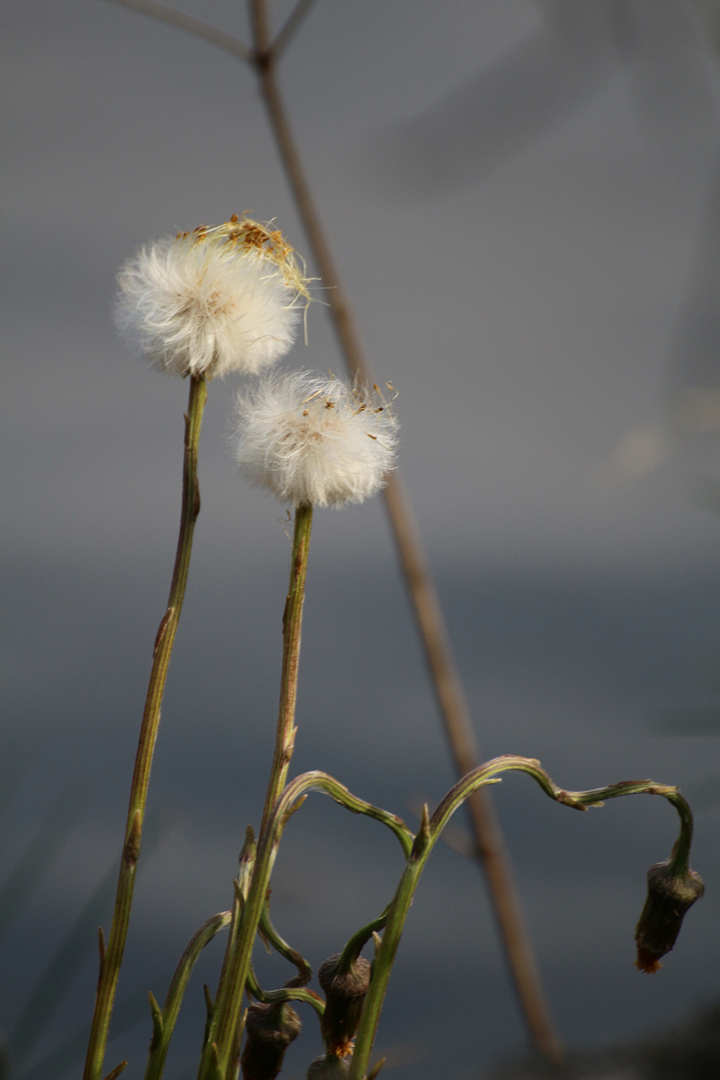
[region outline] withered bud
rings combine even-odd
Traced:
[[[331,1053],[312,1060],[306,1075],[307,1080],[343,1080],[348,1076],[349,1070],[349,1066],[347,1062]]]
[[[637,948],[636,968],[647,973],[653,973],[661,967],[660,958],[672,949],[678,936],[685,913],[704,892],[704,885],[698,874],[691,870],[679,873],[671,868],[671,859],[652,865],[647,873],[648,893],[635,933]]]
[[[243,1080],[274,1080],[280,1073],[285,1052],[290,1043],[299,1035],[301,1028],[300,1018],[287,1002],[270,1004],[253,1004],[247,1010],[245,1030],[246,1038],[241,1059],[241,1064]]]
[[[353,1039],[358,1027],[364,999],[369,986],[371,966],[369,961],[361,957],[356,958],[348,971],[343,973],[339,969],[340,954],[335,954],[324,961],[319,968],[318,977],[321,986],[326,996],[326,1004],[321,1026],[325,1042],[328,1052],[344,1057],[351,1052]]]

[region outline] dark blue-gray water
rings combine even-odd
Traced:
[[[587,788],[641,775],[679,784],[698,808],[695,865],[708,884],[662,971],[650,979],[633,969],[633,930],[644,900],[646,867],[667,856],[676,833],[674,812],[657,799],[633,798],[581,815],[549,802],[527,777],[509,777],[494,791],[550,1002],[563,1039],[580,1050],[660,1033],[718,997],[718,786],[720,683],[718,536],[718,446],[720,86],[716,6],[647,0],[453,3],[370,0],[316,5],[283,56],[281,78],[304,162],[378,380],[398,386],[402,469],[435,570],[484,757],[511,751],[538,757],[561,786]],[[166,601],[177,517],[184,386],[149,375],[114,333],[111,315],[117,268],[148,240],[247,211],[276,223],[316,273],[250,70],[228,53],[106,0],[6,0],[2,9],[4,155],[2,335],[2,599],[0,754],[0,1030],[9,1041],[12,1080],[77,1078],[95,990],[97,925],[108,927],[132,764],[155,632]],[[213,384],[203,434],[200,518],[186,604],[168,680],[134,912],[107,1067],[128,1056],[128,1080],[141,1077],[150,1029],[147,989],[162,999],[184,944],[209,914],[227,907],[244,827],[259,818],[273,738],[289,545],[274,507],[236,485],[225,447],[233,386]],[[294,769],[325,768],[359,794],[407,817],[440,799],[454,778],[377,499],[369,506],[316,518],[311,556]],[[526,1044],[478,869],[443,844],[434,852],[407,924],[377,1043],[398,1080],[472,1080]],[[289,824],[274,877],[273,914],[279,929],[316,966],[387,903],[401,868],[393,837],[315,796]],[[193,1078],[203,1023],[202,982],[215,986],[223,946],[210,947],[189,987],[166,1077]],[[296,367],[344,370],[321,302],[288,362]],[[176,0],[177,7],[247,40],[247,6],[235,0]],[[284,1076],[299,1080],[320,1043],[307,1014]],[[257,957],[266,986],[288,978],[286,966]],[[275,0],[272,23],[277,31],[295,0]]]
[[[508,777],[494,792],[551,1005],[564,1039],[573,1047],[600,1045],[658,1031],[718,996],[718,815],[711,802],[718,757],[713,708],[718,705],[720,586],[711,566],[679,578],[650,572],[632,577],[549,568],[514,572],[464,566],[441,574],[440,586],[484,757],[510,752],[539,757],[559,785],[578,788],[644,776],[680,785],[699,806],[694,865],[707,879],[707,895],[689,914],[676,949],[652,979],[634,971],[632,933],[644,899],[645,868],[668,854],[676,832],[674,812],[661,800],[638,796],[580,815],[550,802],[527,777]],[[8,621],[3,739],[6,802],[2,824],[5,875],[15,865],[43,822],[56,821],[29,904],[12,916],[0,948],[3,972],[0,1018],[21,1076],[47,1075],[42,1056],[66,1039],[81,1046],[92,1005],[97,920],[110,925],[108,884],[76,941],[86,957],[78,972],[59,975],[63,995],[40,1039],[24,1009],[42,974],[98,886],[116,866],[153,635],[166,597],[167,567],[33,562],[28,557],[3,568]],[[150,1029],[146,990],[162,1000],[181,950],[205,917],[230,905],[232,876],[246,823],[257,823],[272,744],[288,544],[279,529],[262,573],[195,561],[169,679],[149,803],[148,833],[118,1001],[127,1028],[110,1042],[107,1067],[129,1056],[128,1077],[141,1077]],[[390,570],[327,559],[319,514],[306,605],[295,771],[325,768],[358,794],[413,821],[421,800],[435,804],[454,781],[402,588]],[[377,1041],[398,1078],[478,1077],[486,1066],[524,1048],[525,1038],[501,956],[483,884],[476,866],[441,844],[431,859],[409,918]],[[378,824],[351,816],[322,796],[313,796],[287,827],[274,879],[273,916],[282,934],[317,966],[387,903],[401,869],[400,849]],[[166,1075],[178,1080],[193,1076],[202,1024],[202,983],[216,981],[222,946],[208,948],[188,991]],[[305,1031],[289,1056],[286,1075],[298,1078],[320,1047],[312,1013],[304,1009]],[[258,958],[260,976],[270,988],[291,975],[283,964]],[[53,1071],[54,1080],[79,1075],[78,1060]]]

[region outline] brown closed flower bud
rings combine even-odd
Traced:
[[[248,1008],[245,1027],[246,1039],[241,1060],[243,1080],[274,1080],[280,1073],[285,1052],[290,1043],[300,1034],[301,1022],[297,1013],[285,1002],[271,1004],[254,1004]]]
[[[319,968],[318,977],[321,986],[326,996],[326,1004],[321,1026],[327,1050],[342,1058],[351,1052],[353,1039],[358,1027],[364,998],[369,986],[371,966],[369,961],[361,957],[356,958],[346,972],[340,971],[339,962],[342,954],[335,954],[324,961]]]
[[[689,869],[679,872],[672,867],[672,859],[652,865],[647,873],[648,893],[635,933],[637,951],[636,968],[647,973],[653,973],[661,967],[660,958],[672,949],[678,936],[685,913],[704,892],[704,886],[698,874]]]
[[[310,1065],[306,1074],[307,1080],[343,1080],[347,1077],[349,1070],[347,1062],[330,1053],[313,1060]]]

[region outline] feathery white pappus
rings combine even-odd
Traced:
[[[397,424],[390,408],[377,389],[369,390],[360,385],[348,386],[339,379],[303,372],[267,376],[257,385],[240,394],[236,406],[235,458],[240,472],[253,484],[266,488],[282,500],[296,505],[339,506],[348,502],[359,503],[376,493],[383,485],[388,471],[394,468]]]
[[[143,247],[119,272],[115,321],[119,329],[142,349],[153,367],[170,375],[223,376],[232,372],[254,375],[289,352],[295,338],[303,298],[309,303],[308,284],[282,234],[250,220],[234,218],[217,228],[201,226],[191,232],[164,238]]]

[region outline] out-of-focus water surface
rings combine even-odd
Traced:
[[[485,0],[315,3],[282,59],[281,80],[303,159],[379,383],[397,386],[401,467],[438,585],[482,753],[538,756],[559,785],[574,788],[645,776],[680,785],[698,809],[695,864],[709,886],[659,975],[645,978],[633,969],[633,930],[644,899],[646,867],[670,854],[676,816],[661,800],[635,797],[580,815],[549,802],[527,777],[508,777],[494,792],[553,1012],[564,1040],[581,1049],[660,1032],[718,996],[718,950],[719,524],[720,67],[718,2]],[[112,329],[116,269],[145,241],[245,212],[277,224],[302,256],[310,255],[249,69],[231,55],[107,0],[6,0],[2,10],[3,224],[0,571],[3,603],[0,734],[0,1027],[11,1049],[11,1080],[77,1077],[95,989],[97,925],[108,927],[128,790],[154,635],[166,602],[178,519],[185,385],[150,373]],[[211,384],[199,455],[202,504],[186,601],[164,705],[133,919],[107,1067],[128,1056],[127,1077],[141,1077],[150,1029],[147,989],[162,1000],[178,956],[199,924],[231,902],[230,884],[247,823],[257,824],[272,747],[289,551],[284,510],[238,484],[226,450],[234,384]],[[412,820],[423,799],[434,805],[454,780],[379,498],[360,508],[318,514],[313,530],[294,769],[325,768],[359,794]],[[469,1079],[526,1045],[478,869],[444,844],[435,851],[409,916],[377,1044],[400,1080]],[[393,837],[315,796],[289,824],[272,889],[277,927],[316,966],[388,902],[401,867]],[[203,1024],[202,983],[215,986],[222,948],[217,942],[200,964],[183,1009],[166,1076],[192,1078]],[[321,302],[286,365],[340,373],[343,363]],[[177,7],[247,40],[246,7],[232,0],[177,0]],[[298,1080],[319,1046],[310,1015],[286,1073]],[[258,972],[269,986],[287,978],[285,966],[258,956]],[[278,0],[271,12],[277,28],[294,4]]]
[[[720,589],[709,571],[671,580],[649,573],[643,580],[549,570],[518,575],[465,566],[439,580],[485,757],[511,751],[538,757],[561,786],[581,787],[644,776],[680,785],[704,805],[717,751],[712,737],[661,734],[676,706],[708,704],[702,680],[715,664]],[[56,566],[43,573],[19,560],[8,597],[18,653],[35,658],[36,672],[20,671],[9,723],[26,752],[2,827],[9,866],[68,789],[80,816],[48,852],[33,902],[17,919],[1,946],[3,970],[12,972],[0,1004],[10,1024],[92,891],[115,863],[153,630],[151,616],[163,603],[161,567]],[[130,1055],[137,1076],[150,1029],[143,996],[149,988],[161,999],[183,946],[203,919],[230,903],[230,881],[246,823],[257,822],[271,749],[288,542],[273,524],[277,570],[257,578],[201,564],[193,574],[163,715],[150,798],[148,857],[143,860],[119,1001],[129,1004],[130,1029],[112,1043],[109,1060]],[[634,971],[632,932],[643,901],[645,868],[670,853],[676,817],[664,801],[637,796],[579,815],[550,802],[526,777],[509,777],[494,792],[553,1010],[564,1037],[573,1046],[599,1045],[655,1030],[717,996],[716,951],[717,810],[700,809],[694,864],[707,877],[708,895],[689,913],[678,946],[652,979]],[[418,802],[436,803],[453,780],[400,586],[391,574],[317,558],[310,568],[294,771],[323,767],[359,794],[413,821]],[[524,1043],[480,876],[474,865],[441,844],[431,859],[408,921],[382,1023],[378,1048],[388,1051],[398,1077],[475,1076],[487,1064]],[[272,887],[275,925],[316,966],[385,905],[401,867],[396,842],[374,823],[352,817],[321,796],[313,796],[288,826]],[[201,1028],[201,984],[215,977],[220,949],[211,948],[191,986],[176,1037],[170,1075],[189,1076]],[[88,955],[36,1054],[86,1021],[95,977],[94,939],[83,941]],[[259,962],[270,985],[289,976],[282,964]],[[313,1046],[311,1035],[292,1054],[297,1077]]]

